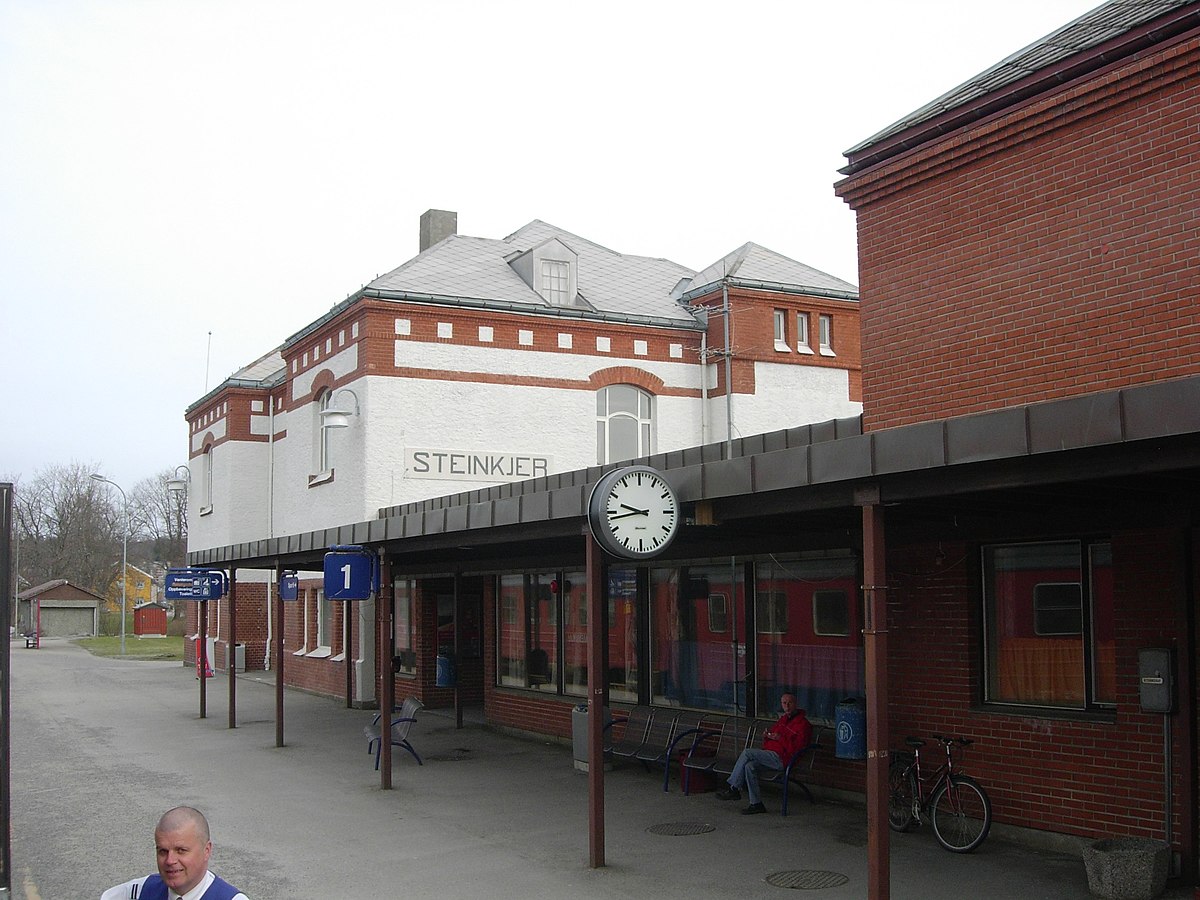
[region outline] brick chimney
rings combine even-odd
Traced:
[[[452,211],[429,209],[420,217],[420,252],[423,252],[446,237],[457,234],[457,213]]]

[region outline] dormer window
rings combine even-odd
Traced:
[[[578,254],[557,238],[550,238],[527,250],[506,257],[507,263],[544,304],[560,307],[574,307],[590,309],[590,305],[578,291]]]
[[[542,295],[547,302],[557,306],[566,306],[571,304],[572,300],[570,293],[570,262],[544,259],[541,261]]]

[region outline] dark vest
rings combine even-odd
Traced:
[[[143,886],[142,892],[138,896],[138,900],[168,900],[168,889],[159,874],[155,874],[148,877]],[[215,880],[206,892],[202,896],[202,900],[232,900],[239,893],[238,889],[230,885],[219,877],[214,876]]]

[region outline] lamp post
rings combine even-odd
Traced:
[[[98,473],[94,473],[90,475],[93,480],[111,485],[119,491],[122,497],[124,506],[124,527],[122,547],[122,559],[121,580],[122,588],[121,611],[121,630],[120,653],[123,658],[126,654],[126,611],[127,555],[127,549],[129,526],[129,511],[127,495],[119,485]]]

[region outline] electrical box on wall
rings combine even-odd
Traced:
[[[1174,712],[1174,701],[1173,654],[1169,648],[1147,648],[1138,651],[1139,696],[1141,710],[1145,712],[1170,713]]]

